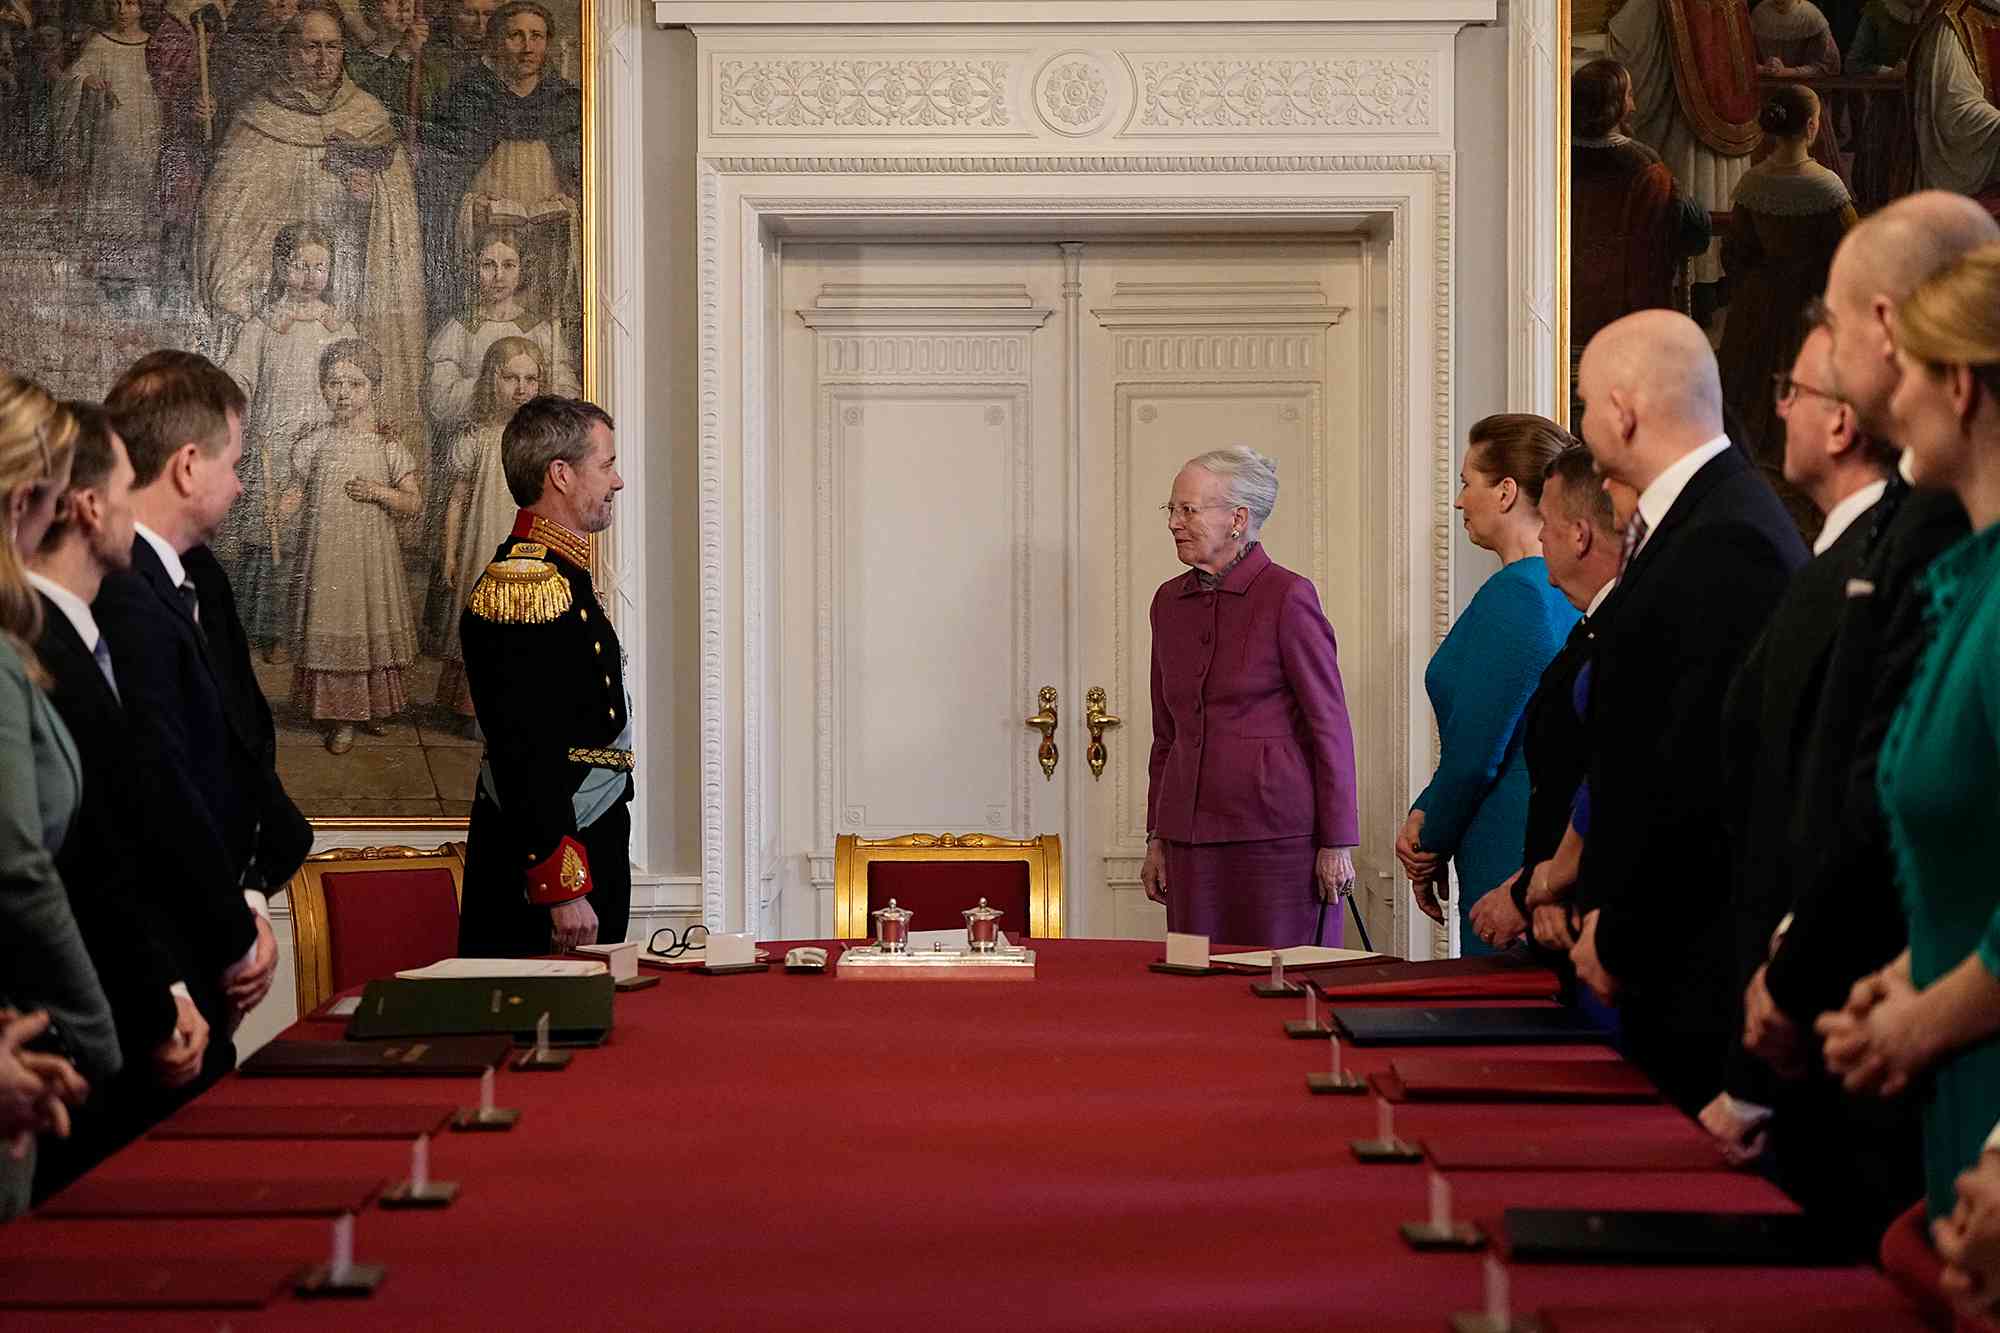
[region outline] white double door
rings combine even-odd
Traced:
[[[1337,633],[1358,730],[1381,716],[1371,669],[1357,660],[1370,553],[1364,549],[1360,320],[1348,318],[1365,277],[1360,250],[1335,241],[1050,243],[788,243],[783,252],[779,395],[780,723],[777,729],[781,832],[820,931],[831,927],[830,859],[836,834],[1060,833],[1065,841],[1065,929],[1072,935],[1147,936],[1164,930],[1164,915],[1139,890],[1151,739],[1149,603],[1158,584],[1180,572],[1160,509],[1184,460],[1219,445],[1248,444],[1278,459],[1282,498],[1263,539],[1274,560],[1313,576]],[[1093,772],[1088,706],[1103,691],[1102,773]],[[1053,755],[1029,719],[1053,690]]]

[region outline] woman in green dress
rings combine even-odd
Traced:
[[[1973,533],[1938,557],[1926,577],[1932,638],[1879,752],[1878,783],[1909,929],[1909,947],[1889,967],[1856,983],[1845,1009],[1820,1017],[1827,1064],[1852,1090],[1894,1095],[1927,1075],[1924,1146],[1928,1212],[1933,1221],[1952,1214],[1956,1176],[1977,1161],[2000,1117],[2000,889],[1993,853],[2000,848],[2000,243],[1974,251],[1918,288],[1897,310],[1895,325],[1901,376],[1888,410],[1914,486],[1954,492],[1966,508]]]

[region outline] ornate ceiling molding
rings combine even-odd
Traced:
[[[1240,27],[1282,24],[1367,23],[1400,24],[1490,22],[1497,16],[1497,0],[1227,0],[1227,4],[1212,0],[654,0],[655,21],[663,26],[760,28],[823,25],[864,28],[891,25],[948,26],[1010,24],[1173,24]]]

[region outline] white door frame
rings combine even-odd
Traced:
[[[1389,232],[1389,420],[1381,441],[1391,468],[1391,563],[1386,574],[1396,613],[1397,729],[1378,752],[1402,778],[1402,802],[1422,786],[1435,759],[1429,711],[1421,707],[1423,666],[1450,624],[1453,477],[1451,167],[1449,156],[1376,156],[1012,158],[704,158],[698,163],[699,279],[699,499],[702,911],[711,928],[762,932],[783,870],[773,773],[780,764],[811,761],[777,752],[777,671],[768,651],[777,611],[769,578],[781,536],[767,521],[778,446],[770,404],[776,265],[786,232],[803,227],[817,240],[842,227],[859,235],[888,222],[902,235],[1032,227],[1049,240],[1065,231],[1133,235],[1169,227],[1212,231],[1246,219],[1270,220],[1302,232],[1367,217]],[[1432,932],[1396,894],[1396,946],[1412,957],[1430,957]]]

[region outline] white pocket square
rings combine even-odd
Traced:
[[[1872,596],[1875,590],[1875,584],[1870,580],[1855,578],[1847,580],[1845,588],[1845,597],[1854,598]]]

